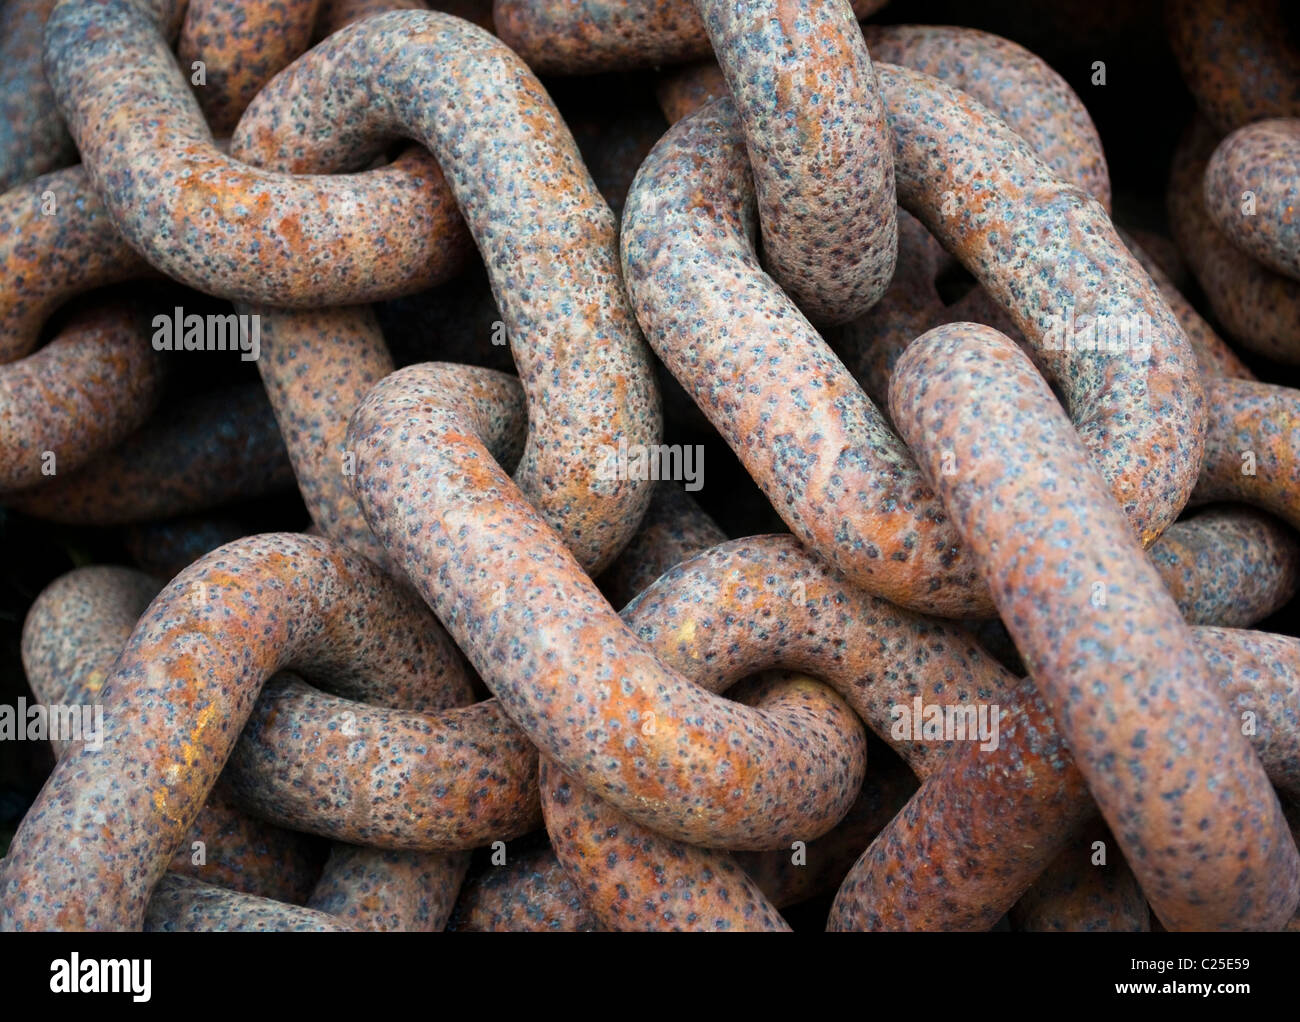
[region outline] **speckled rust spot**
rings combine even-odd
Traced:
[[[1152,562],[1189,624],[1244,628],[1256,624],[1287,604],[1300,588],[1300,542],[1293,531],[1269,515],[1241,506],[1220,506],[1173,524],[1149,551]]]
[[[372,312],[365,306],[305,311],[251,307],[250,312],[261,317],[260,355],[257,364],[296,476],[298,487],[313,521],[324,535],[386,567],[391,565],[385,551],[371,534],[347,487],[346,474],[352,469],[344,441],[348,418],[369,389],[395,368]]]
[[[725,541],[727,536],[716,523],[675,483],[664,481],[656,487],[649,507],[635,535],[619,556],[599,580],[602,590],[613,607],[623,607],[669,569],[687,557]]]
[[[986,930],[1007,913],[1041,873],[1076,841],[1096,810],[1085,784],[1034,685],[1028,681],[1005,702],[1013,708],[1002,717],[999,748],[991,755],[966,742],[934,770],[902,812],[894,817],[853,867],[836,898],[829,925],[831,929],[914,930]],[[1294,798],[1300,760],[1300,640],[1250,631],[1201,628],[1194,631],[1205,666],[1217,678],[1219,694],[1233,713],[1253,712],[1257,726],[1250,740],[1275,787]],[[1012,844],[1004,839],[1009,830],[1018,836]]]
[[[1143,245],[1151,243],[1149,236],[1141,245],[1132,233],[1120,229],[1118,233],[1134,257],[1148,273],[1177,318],[1193,350],[1203,377],[1224,377],[1252,380],[1256,377],[1240,358],[1195,309],[1172,280],[1166,270]],[[1173,249],[1172,255],[1179,259],[1176,247],[1167,239],[1158,239]],[[1186,277],[1188,272],[1184,269],[1181,276]]]
[[[578,887],[584,901],[609,930],[723,931],[728,930],[785,930],[789,927],[750,877],[727,854],[672,841],[638,824],[592,794],[549,760],[543,760],[541,771],[542,805],[556,855]],[[862,756],[861,725],[839,698],[817,682],[797,675],[781,675],[751,689],[749,701],[777,724],[808,738],[822,730],[844,759]]]
[[[930,75],[963,92],[999,115],[1005,123],[1029,143],[1041,160],[1063,179],[1084,188],[1109,212],[1111,194],[1108,170],[1099,135],[1084,105],[1065,80],[1043,60],[1013,41],[974,29],[943,26],[864,26],[863,33],[874,59]]]
[[[356,928],[336,916],[312,908],[300,907],[258,896],[231,891],[191,878],[169,874],[158,883],[144,913],[142,928],[149,932],[345,932]]]
[[[491,865],[469,877],[456,904],[448,929],[475,932],[587,932],[600,930],[599,922],[585,906],[576,888],[548,847],[525,852],[508,854],[505,866]]]
[[[688,683],[663,658],[680,646],[676,640],[652,645],[628,632],[501,470],[493,466],[478,443],[449,443],[450,434],[493,433],[486,370],[423,365],[400,370],[374,389],[352,419],[348,444],[358,452],[357,497],[371,526],[439,614],[508,713],[545,752],[595,792],[638,820],[673,837],[736,847],[758,847],[789,834],[823,829],[835,819],[825,800],[846,807],[851,800],[841,768],[830,761],[818,765],[837,779],[813,798],[813,781],[799,770],[776,769],[789,740],[759,718]],[[735,591],[690,599],[694,609],[673,615],[666,640],[681,633],[682,625],[709,608],[732,605],[744,593],[762,602],[752,613],[727,618],[729,627],[763,622],[746,634],[762,643],[748,654],[761,659],[754,667],[780,666],[838,673],[841,656],[818,656],[819,631],[789,650],[773,645],[783,635],[788,643],[800,633],[778,630],[788,595],[735,580]],[[854,708],[878,721],[889,720],[887,692],[863,693],[844,676],[845,696]],[[725,658],[701,655],[689,675],[736,668],[743,646]],[[810,604],[819,607],[816,586],[831,584],[817,564],[803,557],[801,570],[807,571]],[[701,767],[717,762],[720,736],[728,733],[727,777]],[[673,656],[688,656],[707,648],[703,628],[689,646]],[[948,640],[975,655],[975,645],[959,628]],[[401,437],[428,436],[414,460]],[[632,729],[647,711],[656,714],[652,734]],[[630,736],[614,757],[610,734],[615,728]],[[774,648],[799,663],[762,663]],[[546,635],[545,643],[523,643],[523,636]],[[1001,669],[979,654],[995,680]],[[580,690],[568,679],[594,678]],[[469,477],[481,480],[479,489],[463,486]]]

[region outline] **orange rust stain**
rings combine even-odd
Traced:
[[[289,247],[295,251],[301,250],[303,242],[303,235],[299,215],[293,214],[282,218],[279,222],[278,227],[280,233]]]

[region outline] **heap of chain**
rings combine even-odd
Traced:
[[[28,610],[21,656],[41,704],[102,706],[102,728],[56,746],[57,764],[0,862],[0,929],[788,929],[784,907],[823,896],[839,929],[1150,929],[1282,929],[1300,906],[1294,803],[1300,798],[1300,639],[1251,630],[1300,590],[1300,391],[1259,381],[1235,351],[1300,364],[1300,64],[1278,0],[1174,0],[1168,36],[1199,109],[1171,169],[1169,223],[1226,341],[1178,290],[1160,239],[1117,230],[1103,145],[1080,99],[1047,64],[1015,42],[968,28],[865,24],[882,0],[601,0],[580,5],[475,0],[9,0],[0,97],[0,342],[0,504],[39,519],[119,529],[138,566],[84,566],[53,581]],[[789,532],[729,539],[678,485],[629,469],[627,457],[665,450],[665,409],[717,432]],[[540,79],[659,66],[655,112],[603,133],[566,119]],[[261,379],[177,394],[166,350],[188,350],[185,307],[210,311],[253,362]],[[249,532],[223,508],[296,488],[311,522],[305,532]],[[509,360],[459,350],[447,287],[478,301]],[[411,298],[437,287],[442,305],[416,359],[394,357]],[[957,265],[975,282],[951,303],[937,285]],[[1226,69],[1207,38],[1256,58]]]

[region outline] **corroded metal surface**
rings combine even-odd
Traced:
[[[1022,137],[1057,175],[1089,192],[1109,213],[1111,192],[1108,169],[1098,132],[1078,95],[1052,67],[1019,44],[987,32],[947,26],[864,26],[865,41],[878,62],[900,65],[934,77],[972,97],[999,115],[1009,128]]]
[[[1012,925],[1016,930],[1032,932],[1146,932],[1150,930],[1150,911],[1135,877],[1117,850],[1109,832],[1099,820],[1079,834],[1026,893],[1011,912]]]
[[[151,414],[163,388],[163,367],[149,347],[147,336],[130,305],[114,303],[81,309],[49,344],[30,356],[0,367],[0,493],[39,485],[52,475],[76,470],[132,433]]]
[[[344,842],[398,851],[458,850],[517,837],[539,826],[535,750],[493,700],[438,714],[395,709],[324,693],[298,679],[280,678],[267,685],[232,753],[226,777],[239,804],[277,823]]]
[[[261,319],[261,355],[257,364],[304,501],[314,524],[324,535],[384,566],[388,563],[386,553],[370,533],[348,489],[346,475],[353,470],[344,442],[348,417],[374,384],[395,369],[369,306],[357,306],[340,309],[296,310],[258,308]]]
[[[1201,109],[1221,134],[1266,117],[1300,117],[1300,50],[1293,41],[1284,16],[1284,0],[1167,0],[1165,7],[1169,41],[1185,81]]]
[[[1136,554],[1130,532],[1045,382],[1013,343],[985,327],[956,325],[931,331],[907,350],[891,382],[891,409],[928,476],[937,485],[993,587],[1000,612],[1155,911],[1170,927],[1268,927],[1290,917],[1300,899],[1300,861],[1263,767],[1215,693],[1185,624],[1148,561]],[[1160,800],[1144,797],[1155,773],[1171,779]]]
[[[1206,390],[1210,413],[1204,460],[1193,498],[1196,502],[1232,500],[1255,505],[1300,528],[1300,390],[1252,381],[1223,379],[1208,383]]]
[[[232,932],[333,932],[353,929],[337,917],[315,909],[290,905],[263,897],[231,891],[186,877],[167,875],[157,884],[146,908],[142,928],[149,932],[190,932],[216,930]]]
[[[1204,204],[1205,170],[1220,138],[1201,118],[1187,128],[1173,159],[1167,193],[1170,228],[1182,254],[1205,293],[1214,316],[1236,343],[1251,351],[1288,364],[1300,364],[1300,282],[1276,273],[1240,252],[1216,226]]]
[[[1189,624],[1243,628],[1256,624],[1291,601],[1300,586],[1300,545],[1294,531],[1269,515],[1245,507],[1221,506],[1173,524],[1149,551],[1152,562]]]
[[[725,541],[728,536],[677,484],[662,481],[655,489],[651,502],[637,532],[600,580],[602,590],[612,606],[623,607],[674,565],[694,554]]]
[[[657,444],[661,427],[658,398],[647,351],[620,280],[615,222],[582,163],[572,136],[537,79],[496,38],[464,21],[436,13],[402,11],[379,15],[336,33],[270,83],[246,113],[231,148],[273,165],[316,169],[328,152],[370,152],[397,133],[415,137],[437,156],[488,268],[529,406],[531,430],[516,476],[525,492],[543,509],[547,521],[563,534],[585,568],[599,572],[630,537],[650,498],[650,487],[636,479],[603,477],[597,446]],[[469,79],[494,90],[495,102],[485,107],[457,102]],[[374,103],[368,83],[397,56],[401,74],[386,75],[386,103]],[[492,152],[491,167],[477,157]]]
[[[160,590],[159,581],[130,569],[93,565],[59,577],[37,597],[24,623],[22,652],[25,673],[35,696],[44,704],[93,705],[107,699],[105,685],[137,620]],[[300,903],[306,899],[319,872],[321,859],[315,841],[257,820],[237,810],[220,784],[207,800],[170,862],[169,873],[181,873],[210,884],[281,901]],[[71,743],[54,740],[56,754],[63,757]]]
[[[708,54],[710,44],[703,17],[694,0],[583,0],[579,3],[556,4],[541,0],[496,0],[493,11],[497,34],[539,74],[578,74],[613,69],[644,67],[687,60]],[[889,0],[852,0],[853,14],[864,19],[886,5]]]
[[[428,639],[429,628],[408,625],[428,613],[368,562],[317,538],[273,534],[240,541],[215,551],[176,577],[146,609],[108,680],[102,749],[76,749],[63,758],[15,837],[6,864],[0,922],[6,929],[139,927],[149,894],[212,787],[263,682],[280,669],[296,668],[325,682],[414,676],[437,670],[446,659]],[[432,684],[448,684],[435,674],[426,674]],[[222,663],[221,677],[206,668]]]
[[[103,711],[100,732],[51,731],[57,762],[0,865],[0,929],[205,930],[789,930],[832,899],[830,929],[1215,930],[1297,926],[1300,866],[1288,804],[1300,798],[1300,638],[1264,633],[1300,589],[1300,395],[1278,371],[1300,353],[1294,201],[1299,23],[1279,0],[1169,0],[1165,28],[1199,114],[1175,153],[1167,197],[1172,238],[1111,223],[1110,155],[1126,223],[1159,228],[1121,132],[1102,140],[1081,99],[1050,64],[1081,53],[1025,28],[1043,54],[973,27],[859,24],[882,0],[250,0],[0,0],[0,441],[0,519],[79,564],[116,547],[171,582],[100,564],[65,574],[34,600],[23,629],[22,661],[43,706]],[[260,341],[249,360],[155,357],[132,297],[160,283],[170,302],[254,316]],[[1127,37],[1160,37],[1160,19],[1109,3],[1048,18]],[[195,343],[228,352],[226,316]],[[1161,139],[1159,123],[1126,114],[1141,138]]]
[[[5,495],[7,505],[38,517],[66,523],[105,525],[127,524],[207,509],[233,500],[288,489],[293,485],[292,469],[265,394],[259,386],[240,385],[216,390],[182,406],[173,404],[161,410],[121,444],[73,472],[43,481],[38,487]]]
[[[1238,248],[1270,269],[1293,279],[1300,278],[1300,220],[1295,211],[1300,202],[1300,118],[1265,120],[1239,129],[1225,138],[1216,149],[1206,169],[1204,187],[1206,207],[1215,224]]]
[[[590,792],[581,783],[545,758],[541,765],[542,804],[549,833],[559,861],[574,880],[584,902],[609,930],[785,930],[789,928],[755,883],[730,855],[672,840],[639,825]],[[787,731],[810,737],[824,728],[830,749],[840,744],[839,756],[847,760],[862,743],[861,725],[841,699],[811,678],[792,675],[768,679],[760,689],[747,692],[754,706]]]
[[[652,346],[727,440],[796,534],[857,583],[907,606],[952,616],[988,612],[988,597],[938,502],[914,468],[909,453],[810,324],[760,270],[753,247],[753,194],[735,116],[726,100],[718,100],[674,127],[642,166],[623,220],[623,260],[629,291]],[[977,104],[924,75],[881,64],[881,81],[896,140],[895,169],[901,198],[1008,310],[1079,417],[1077,424],[1145,546],[1154,541],[1187,500],[1200,457],[1205,411],[1193,352],[1159,291],[1125,248],[1097,203],[1052,175],[1023,142]],[[1058,315],[1142,323],[1150,357],[1106,356],[1048,339],[1049,319]],[[928,124],[935,119],[950,126],[953,152],[937,151]],[[749,291],[744,305],[732,300],[733,288],[742,280]],[[1020,199],[1031,194],[1041,199],[1028,216]],[[762,358],[754,350],[760,340],[771,347]],[[1067,239],[1089,238],[1086,251]],[[702,320],[715,326],[705,334],[695,327]],[[949,210],[945,193],[959,201]]]
[[[0,362],[11,362],[27,354],[36,346],[42,326],[59,305],[79,293],[147,274],[148,267],[123,240],[82,167],[77,166],[45,175],[8,191],[0,199],[0,321]]]
[[[357,453],[356,496],[371,527],[452,634],[504,709],[538,747],[608,801],[656,829],[685,840],[758,847],[832,824],[852,800],[850,765],[796,751],[801,741],[761,716],[712,695],[661,662],[649,646],[617,617],[565,546],[490,455],[482,439],[500,430],[500,374],[463,367],[429,365],[400,370],[378,385],[352,417],[347,445]],[[571,688],[568,678],[592,676],[602,678],[596,701]],[[429,437],[416,459],[399,438],[412,433]],[[517,635],[541,633],[550,638],[544,650],[519,643]],[[698,765],[718,759],[724,742],[726,770],[704,770]],[[448,474],[468,484],[453,488],[435,483]]]
[[[1002,716],[999,748],[990,756],[972,743],[962,744],[922,785],[921,789],[864,852],[839,891],[829,924],[832,929],[978,930],[990,928],[1007,913],[1054,860],[1077,842],[1097,812],[1088,790],[1034,685],[1027,680],[1014,697],[1004,700],[1013,708]],[[1251,741],[1272,782],[1284,793],[1295,790],[1295,766],[1300,757],[1300,736],[1295,715],[1300,643],[1295,638],[1229,629],[1195,629],[1196,644],[1231,714],[1251,713]],[[1009,828],[1019,836],[1014,844],[1004,841]]]
[[[183,70],[190,70],[197,100],[214,134],[226,135],[235,127],[243,110],[262,86],[277,72],[307,49],[321,0],[188,0],[177,46],[177,58]],[[196,81],[195,60],[202,63],[202,81]]]
[[[862,314],[880,298],[893,274],[897,246],[891,139],[874,68],[848,0],[794,6],[779,0],[700,0],[697,5],[729,86],[745,141],[754,180],[766,263],[773,277],[813,321],[838,324]]]
[[[446,278],[458,269],[464,256],[463,225],[437,164],[425,152],[410,150],[391,165],[364,173],[309,177],[260,171],[223,154],[216,146],[195,97],[158,28],[157,15],[128,0],[94,3],[64,0],[51,16],[45,42],[47,73],[94,186],[123,236],[152,266],[203,291],[227,298],[297,307],[356,302],[407,293]],[[372,151],[336,150],[333,170],[363,167]],[[136,126],[130,132],[117,129],[127,122]]]
[[[320,882],[312,892],[308,907],[331,916],[354,929],[408,931],[440,931],[444,929],[469,862],[467,851],[438,856],[415,852],[378,851],[336,843],[332,847]]]
[[[1254,375],[1231,348],[1196,310],[1170,278],[1163,266],[1128,233],[1120,229],[1119,233],[1129,250],[1151,277],[1177,318],[1194,352],[1203,376],[1212,377],[1219,376],[1243,379],[1255,379]]]
[[[0,22],[5,27],[0,39],[0,191],[7,190],[30,179],[76,161],[76,150],[59,115],[42,67],[42,45],[44,25],[57,0],[8,0],[0,6]]]
[[[863,35],[874,60],[910,68],[943,81],[975,99],[999,115],[1007,126],[1029,142],[1041,159],[1061,177],[1089,191],[1109,212],[1110,204],[1109,176],[1100,138],[1084,105],[1067,83],[1047,63],[1014,42],[986,32],[949,26],[863,25]],[[671,72],[662,78],[657,95],[670,122],[676,122],[714,98],[732,93],[720,68],[710,60]]]
[[[599,922],[584,905],[572,881],[549,848],[542,848],[508,859],[504,866],[489,866],[467,880],[448,926],[452,931],[510,932],[595,931],[600,929]]]

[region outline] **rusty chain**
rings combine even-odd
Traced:
[[[0,859],[0,930],[791,930],[790,907],[822,905],[818,924],[834,930],[1276,930],[1295,925],[1300,901],[1300,638],[1271,630],[1300,589],[1300,395],[1281,370],[1300,363],[1300,36],[1282,0],[1168,0],[1160,24],[1196,113],[1179,127],[1163,197],[1172,241],[1138,221],[1080,90],[1031,49],[984,28],[897,24],[906,0],[447,0],[7,0],[0,8],[0,506],[56,535],[110,537],[118,554],[50,573],[22,608],[21,663],[56,761]],[[701,494],[704,450],[727,482]]]

